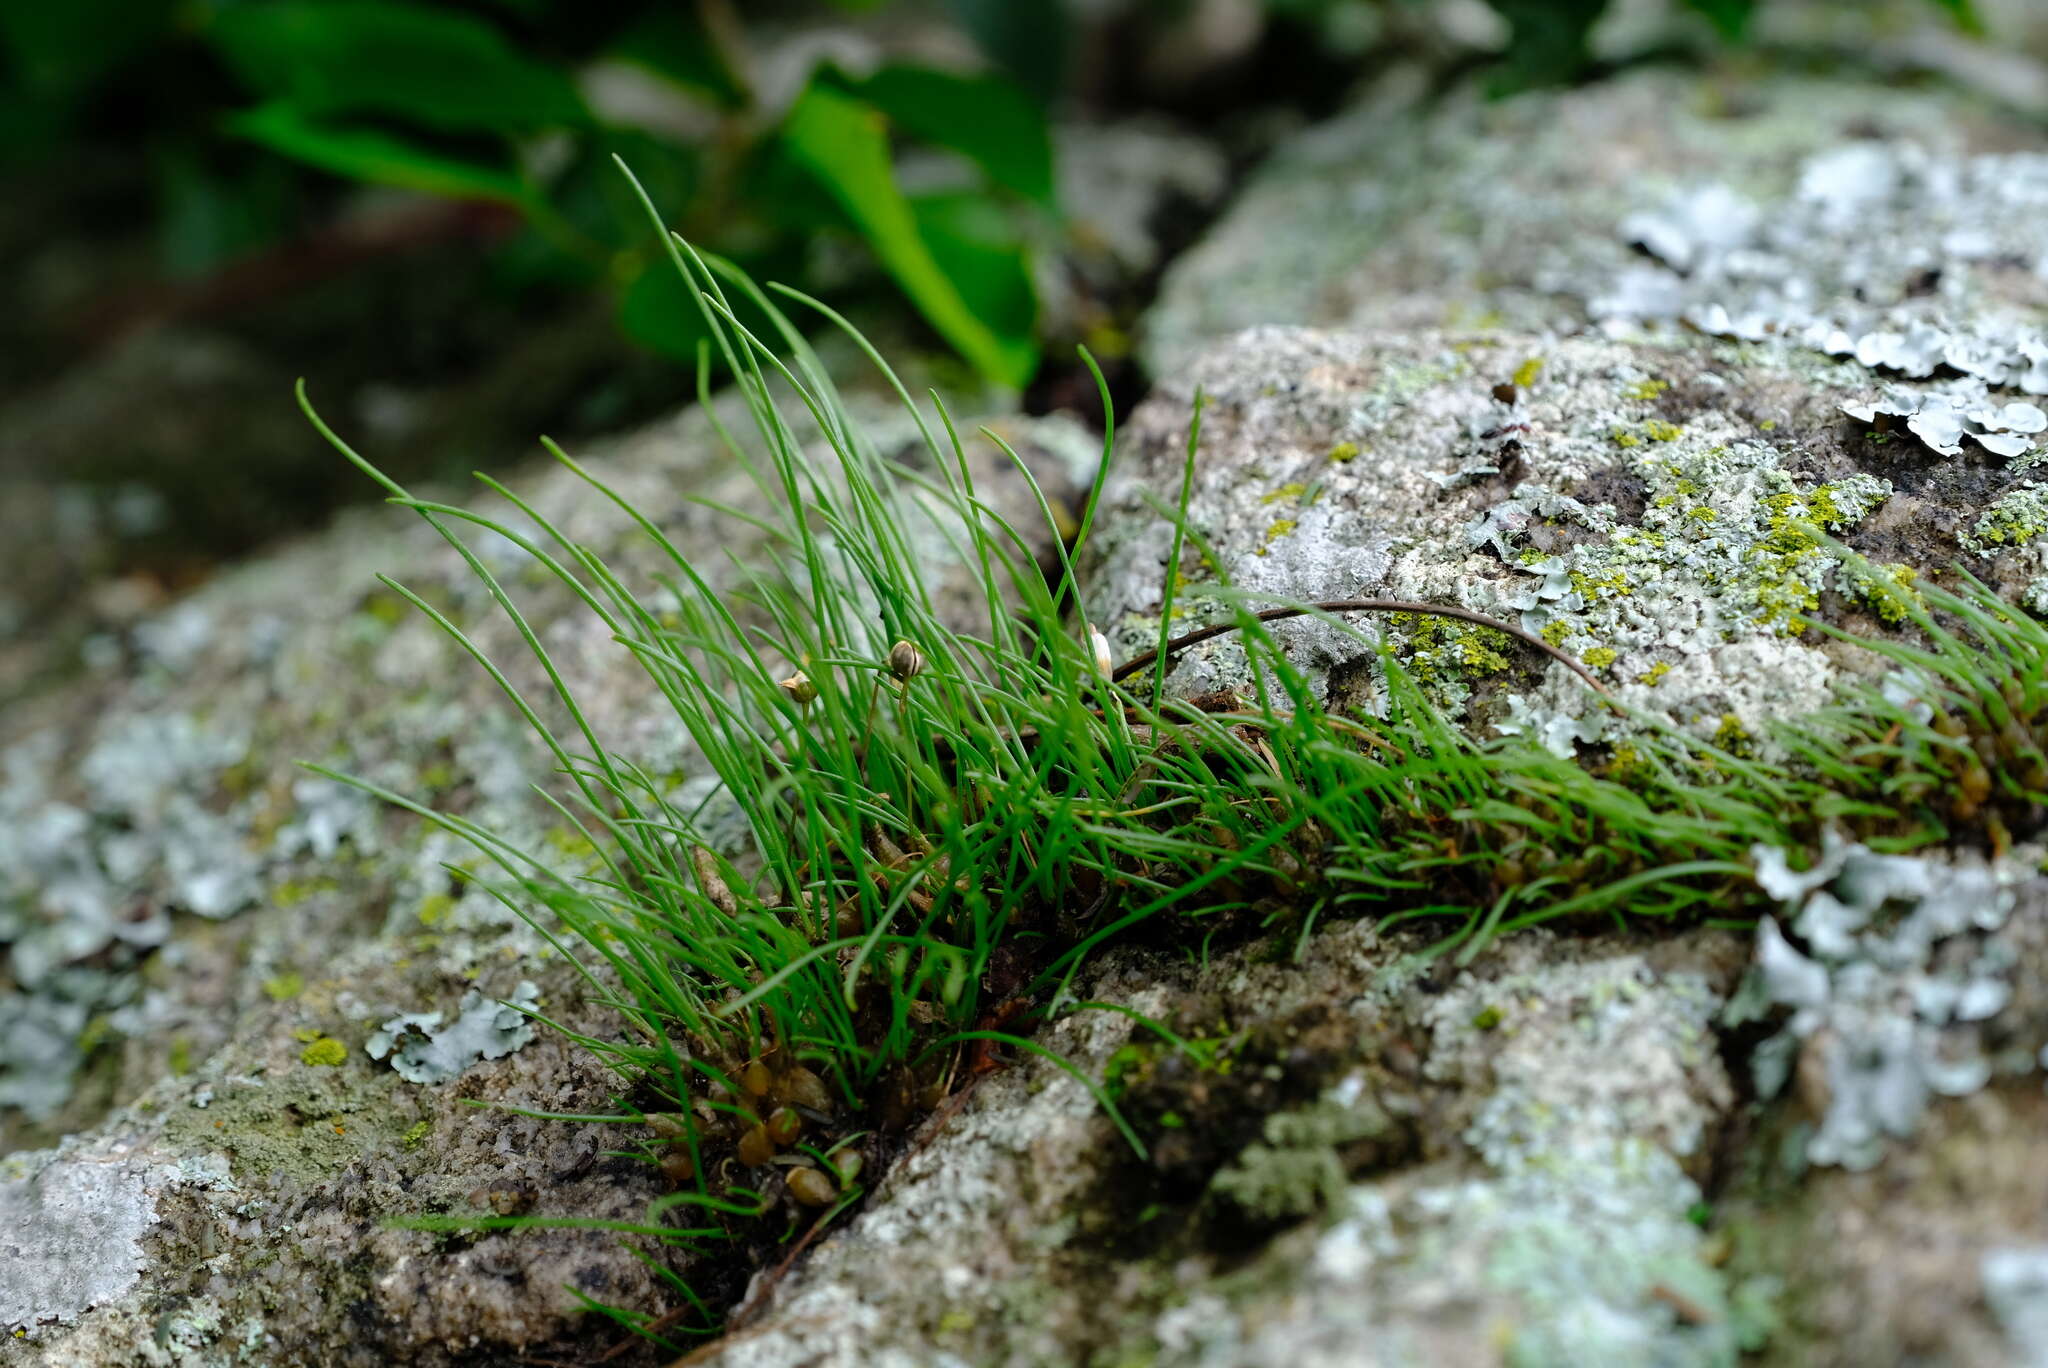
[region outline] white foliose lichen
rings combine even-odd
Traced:
[[[1979,1274],[1985,1301],[2015,1352],[2014,1362],[2032,1365],[2048,1364],[2048,1244],[2000,1247],[1986,1252],[1980,1261]]]
[[[1967,1095],[1988,1083],[1993,1068],[1977,1027],[2008,1004],[2016,954],[1999,934],[2010,914],[2014,897],[1990,867],[1876,853],[1831,833],[1812,868],[1794,871],[1782,850],[1759,846],[1754,853],[1759,885],[1782,905],[1796,945],[1771,917],[1760,927],[1753,969],[1726,1016],[1731,1025],[1782,1008],[1790,1013],[1782,1029],[1759,1046],[1752,1061],[1759,1093],[1770,1098],[1783,1089],[1799,1056],[1811,1052],[1802,1068],[1825,1080],[1826,1108],[1805,1152],[1811,1162],[1865,1170],[1881,1160],[1891,1140],[1912,1136],[1933,1097]]]
[[[2014,270],[2048,275],[2048,154],[2022,153],[1955,158],[1908,141],[1849,142],[1808,158],[1792,195],[1763,205],[1713,182],[1677,192],[1659,209],[1626,217],[1620,232],[1651,260],[1615,278],[1581,282],[1591,316],[1611,323],[1682,322],[1710,334],[1752,342],[1783,341],[1915,379],[1955,373],[1989,385],[2048,395],[2048,347],[2033,317],[2002,305],[1989,277]]]
[[[472,989],[462,999],[454,1022],[442,1029],[443,1012],[409,1013],[389,1019],[366,1041],[365,1050],[373,1060],[390,1057],[394,1069],[403,1077],[414,1083],[446,1083],[479,1061],[502,1058],[525,1046],[535,1034],[530,1014],[539,1008],[536,985],[523,980],[510,998],[499,1001]]]
[[[1839,404],[1842,413],[1886,431],[1902,422],[1908,431],[1935,453],[1952,457],[1961,455],[1965,439],[2010,460],[2015,470],[2030,469],[2048,456],[2036,446],[2035,436],[2048,429],[2048,414],[2034,404],[2018,401],[2001,403],[1990,396],[1982,382],[1965,379],[1953,380],[1940,389],[1924,390],[1888,385],[1877,400]]]

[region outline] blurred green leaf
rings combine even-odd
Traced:
[[[1966,33],[1980,36],[1985,33],[1985,26],[1973,0],[1930,0],[1933,4],[1950,14],[1959,27]]]
[[[1049,207],[1054,199],[1052,148],[1045,118],[1033,101],[1013,82],[997,75],[967,76],[921,67],[893,65],[851,85],[850,90],[916,137],[959,152],[980,165],[992,180]]]
[[[640,64],[668,78],[706,93],[727,109],[744,108],[751,96],[741,75],[732,69],[724,54],[695,11],[661,7],[652,10],[618,37],[613,48],[620,57]]]
[[[1591,60],[1588,39],[1591,30],[1606,8],[1607,0],[1487,0],[1491,7],[1509,22],[1511,35],[1500,73],[1491,85],[1495,94],[1567,83],[1583,75]]]
[[[1066,90],[1074,33],[1066,4],[1061,0],[1034,0],[1033,4],[1013,0],[948,0],[948,9],[989,60],[1004,69],[1043,109]]]
[[[1014,216],[982,194],[957,193],[914,197],[910,202],[920,233],[940,267],[952,281],[973,313],[1001,335],[1028,338],[1036,334],[1038,303],[1028,249],[1016,233]]]
[[[1707,18],[1724,41],[1739,42],[1744,38],[1759,0],[1683,0],[1687,7]]]
[[[618,317],[621,330],[635,342],[675,359],[694,366],[699,343],[711,337],[699,307],[682,278],[665,255],[655,255],[619,294]]]
[[[494,27],[458,12],[364,0],[285,0],[281,3],[239,5],[221,10],[207,32],[227,62],[248,86],[262,95],[291,104],[308,117],[345,113],[388,115],[442,130],[514,132],[585,122],[588,113],[568,74],[521,54]]]
[[[609,127],[579,140],[570,161],[547,184],[548,199],[564,221],[592,241],[619,247],[641,240],[642,212],[629,184],[619,175],[614,156],[626,161],[666,222],[682,223],[702,180],[699,151],[635,129]]]
[[[291,105],[274,103],[228,118],[227,129],[280,153],[339,175],[445,196],[499,200],[533,210],[536,201],[527,185],[512,171],[439,153],[374,130],[337,127],[313,123]]]
[[[882,119],[874,109],[822,85],[812,84],[791,109],[783,129],[783,139],[791,154],[830,190],[887,269],[933,326],[965,357],[991,379],[1019,388],[1028,382],[1037,365],[1037,347],[1029,334],[1001,334],[978,317],[937,261],[919,231],[917,219],[894,181]]]

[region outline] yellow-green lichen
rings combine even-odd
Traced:
[[[2000,551],[2028,545],[2048,532],[2048,486],[2030,481],[2022,484],[1995,502],[1960,539],[1965,548],[1987,557]]]
[[[1720,749],[1739,758],[1752,758],[1756,752],[1756,743],[1753,735],[1736,714],[1727,712],[1722,717],[1712,737],[1713,744]]]
[[[439,925],[456,906],[456,900],[446,893],[437,892],[422,899],[417,914],[419,922],[424,926],[431,928]]]
[[[1268,554],[1272,543],[1296,530],[1298,523],[1296,519],[1277,519],[1267,527],[1262,545],[1256,548],[1255,554],[1263,556]]]
[[[1607,768],[1607,777],[1630,788],[1643,789],[1656,779],[1657,773],[1653,764],[1633,745],[1622,742],[1613,749]]]
[[[1854,524],[1891,493],[1889,485],[1867,476],[1859,476],[1806,490],[1780,490],[1761,499],[1765,530],[1751,549],[1750,561],[1757,580],[1757,597],[1766,623],[1791,636],[1806,630],[1808,617],[1818,606],[1821,583],[1836,563],[1821,535]]]
[[[1361,454],[1361,448],[1356,442],[1346,441],[1338,443],[1331,447],[1328,453],[1328,458],[1333,462],[1341,464],[1350,462]]]
[[[1501,632],[1434,615],[1399,613],[1390,615],[1390,623],[1405,635],[1406,663],[1411,674],[1424,686],[1446,684],[1499,673],[1509,668],[1511,662],[1504,651],[1509,639]]]
[[[297,997],[304,987],[304,980],[301,974],[289,971],[265,980],[262,986],[264,992],[273,1002],[285,1002]]]
[[[271,890],[273,904],[280,909],[289,909],[298,905],[314,895],[336,890],[340,885],[331,878],[322,877],[311,879],[282,881]]]
[[[1569,571],[1569,578],[1573,588],[1589,602],[1596,602],[1604,598],[1625,596],[1631,593],[1631,587],[1624,573],[1617,569],[1597,577],[1589,572],[1578,570]]]
[[[1612,647],[1600,646],[1586,651],[1582,657],[1583,663],[1594,670],[1602,670],[1614,663],[1618,654]]]
[[[1537,380],[1545,364],[1541,358],[1529,358],[1521,363],[1514,372],[1512,378],[1514,384],[1521,388],[1527,388]]]
[[[346,1062],[348,1054],[346,1045],[338,1039],[323,1036],[306,1045],[300,1055],[301,1063],[309,1066],[324,1067],[338,1067]]]
[[[1632,400],[1645,401],[1654,400],[1670,388],[1669,383],[1661,379],[1649,378],[1624,388],[1624,396]]]
[[[426,1120],[421,1120],[408,1129],[401,1138],[401,1146],[408,1151],[416,1151],[423,1145],[432,1129],[432,1123]]]
[[[1309,490],[1303,482],[1290,482],[1262,496],[1260,503],[1268,505],[1287,499],[1301,499]]]
[[[1643,433],[1652,440],[1660,442],[1673,442],[1684,434],[1682,426],[1658,419],[1649,419],[1642,424]]]
[[[1885,624],[1896,625],[1925,610],[1925,601],[1916,586],[1919,571],[1905,563],[1863,564],[1852,562],[1843,567],[1842,584],[1846,592],[1865,606]]]
[[[1669,663],[1661,660],[1656,662],[1647,670],[1637,676],[1637,683],[1647,686],[1654,686],[1671,673],[1672,667]]]

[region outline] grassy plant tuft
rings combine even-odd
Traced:
[[[1810,848],[1830,822],[1893,849],[1970,835],[2002,849],[2048,805],[2048,634],[1972,580],[1950,593],[1923,587],[1901,610],[1918,639],[1864,643],[1895,666],[1891,684],[1783,731],[1787,764],[1765,764],[1638,717],[1631,741],[1589,761],[1560,758],[1520,738],[1478,741],[1444,718],[1383,651],[1390,706],[1379,718],[1333,714],[1264,628],[1274,618],[1315,613],[1374,645],[1355,613],[1458,611],[1396,601],[1238,606],[1228,620],[1105,672],[1083,622],[1070,549],[1048,582],[1027,535],[991,510],[944,404],[914,400],[869,350],[923,433],[925,462],[915,470],[876,456],[777,299],[846,323],[792,290],[762,291],[725,263],[664,237],[754,422],[730,452],[757,479],[763,554],[740,592],[719,594],[701,564],[589,469],[550,444],[556,459],[629,517],[669,569],[652,584],[630,585],[595,551],[493,481],[523,525],[409,494],[306,410],[336,449],[454,544],[540,666],[547,697],[529,699],[459,626],[402,585],[392,585],[479,663],[548,748],[557,778],[539,794],[600,853],[594,874],[375,784],[349,781],[472,842],[494,867],[486,884],[569,956],[622,1021],[616,1034],[575,1037],[618,1073],[619,1110],[564,1120],[619,1125],[674,1188],[637,1222],[457,1215],[419,1224],[446,1229],[548,1224],[612,1228],[656,1252],[746,1245],[766,1251],[848,1208],[909,1126],[1006,1051],[1043,1053],[1028,1024],[1076,1008],[1071,985],[1091,953],[1133,933],[1205,946],[1216,935],[1270,935],[1296,955],[1333,915],[1437,923],[1440,950],[1468,961],[1501,935],[1542,922],[1610,926],[1742,920],[1754,911],[1753,848]],[[601,620],[747,820],[741,848],[716,848],[672,791],[603,741],[473,535],[511,540]],[[1221,630],[1238,632],[1255,680],[1247,694],[1178,699],[1164,688],[1172,653]],[[713,1333],[719,1313],[676,1279],[680,1310],[666,1317],[608,1308],[623,1326],[658,1337]],[[980,608],[962,622],[941,613],[929,564],[939,542],[973,578]],[[1083,1077],[1134,1153],[1147,1147],[1097,1081]],[[766,339],[736,321],[736,297],[773,323]],[[1092,526],[1101,475],[1079,522]]]

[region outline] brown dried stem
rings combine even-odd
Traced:
[[[1262,610],[1251,616],[1258,622],[1271,622],[1320,613],[1410,613],[1453,618],[1504,633],[1534,647],[1566,667],[1611,705],[1614,700],[1608,690],[1573,656],[1525,629],[1461,607],[1395,599],[1355,599],[1327,601]],[[1241,629],[1246,624],[1240,619],[1190,632],[1167,641],[1163,652],[1169,659],[1187,648]],[[1161,652],[1154,650],[1142,653],[1116,668],[1111,675],[1113,681],[1123,680],[1157,663]]]

